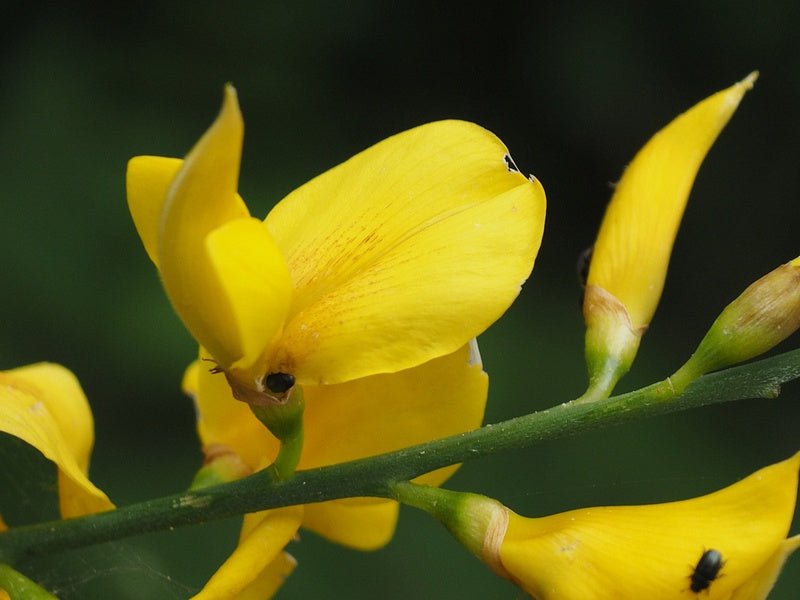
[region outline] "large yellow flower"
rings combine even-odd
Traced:
[[[376,374],[400,371],[455,351],[484,330],[507,309],[531,271],[543,230],[545,199],[540,183],[519,173],[502,143],[489,132],[473,124],[456,121],[436,122],[393,136],[310,181],[284,198],[263,221],[251,217],[236,191],[244,127],[233,87],[227,86],[221,114],[184,160],[138,156],[129,162],[127,182],[129,207],[146,250],[159,269],[169,299],[191,333],[236,384],[258,391],[264,390],[266,374],[287,373],[302,385],[339,383]]]
[[[285,375],[303,387],[305,440],[298,468],[310,468],[380,453],[480,426],[488,387],[473,339],[507,309],[531,271],[543,230],[545,199],[539,182],[522,176],[497,137],[474,124],[456,121],[434,122],[391,137],[305,184],[280,202],[262,222],[251,217],[236,192],[243,128],[235,94],[228,86],[220,116],[184,160],[137,156],[128,165],[128,195],[131,212],[148,253],[159,269],[171,303],[202,348],[201,356],[216,363],[225,376],[209,372],[209,362],[197,362],[188,369],[184,384],[198,406],[198,428],[206,453],[239,474],[264,468],[275,458],[279,445],[244,403],[235,402],[232,396],[259,404],[258,394],[271,397],[270,375]],[[378,548],[392,536],[397,514],[396,502],[370,499],[350,499],[246,515],[238,548],[198,596],[202,598],[261,598],[274,592],[295,564],[282,550],[301,524],[337,542],[360,549]],[[438,486],[456,467],[426,475],[421,481]]]
[[[94,440],[93,421],[87,400],[77,380],[71,372],[57,364],[40,363],[0,372],[0,431],[20,439],[36,449],[46,458],[54,463],[58,470],[58,487],[61,518],[68,518],[111,509],[113,505],[104,493],[91,483],[87,476],[90,455]],[[0,517],[0,532],[7,526]]]
[[[800,456],[800,452],[793,457],[760,470],[741,481],[719,491],[690,500],[651,505],[587,508],[541,518],[524,518],[508,510],[507,530],[493,538],[498,542],[484,548],[484,557],[500,573],[511,579],[538,600],[615,600],[638,599],[661,600],[699,597],[698,592],[710,600],[763,600],[771,588],[787,556],[800,545],[800,535],[786,540],[796,505]]]

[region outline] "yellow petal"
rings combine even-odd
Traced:
[[[753,577],[734,591],[731,600],[765,600],[772,589],[785,562],[792,553],[800,547],[800,534],[783,541],[777,550]]]
[[[193,600],[228,600],[232,598],[240,598],[248,600],[271,598],[297,563],[282,550],[290,542],[300,525],[303,511],[302,507],[288,507],[246,515],[242,534],[236,549]]]
[[[140,238],[150,259],[158,266],[158,231],[162,207],[171,183],[183,163],[181,159],[152,156],[136,156],[129,161],[126,176],[126,188],[129,210]]]
[[[305,444],[299,468],[306,469],[378,454],[477,428],[482,421],[488,390],[488,378],[483,371],[475,350],[471,352],[470,345],[465,345],[453,353],[398,373],[372,376],[337,385],[304,387],[306,407],[305,412]],[[436,481],[424,478],[418,482],[433,485],[444,481],[437,477]]]
[[[128,162],[126,177],[126,190],[129,209],[138,233],[149,257],[158,268],[158,235],[161,213],[170,185],[183,164],[183,159],[155,156],[136,156]],[[244,208],[244,202],[237,193],[236,202]]]
[[[303,522],[303,526],[336,543],[359,550],[374,550],[382,547],[390,541],[395,529],[398,513],[398,504],[392,501],[369,498],[350,498],[306,505]]]
[[[724,563],[718,577],[711,582],[707,598],[713,599],[727,598],[766,568],[785,540],[795,508],[800,457],[800,452],[792,458],[765,468],[737,483],[714,493],[690,500],[653,505],[581,509],[543,518],[527,519],[511,512],[507,534],[500,550],[503,567],[522,588],[540,600],[558,599],[562,600],[596,598],[647,598],[652,600],[679,598],[689,594],[690,576],[704,552],[713,548],[721,553]]]
[[[243,135],[243,125],[234,90],[228,85],[222,109],[218,118],[189,154],[172,181],[161,211],[157,239],[158,262],[167,293],[173,305],[189,330],[223,368],[245,371],[248,377],[262,376],[264,364],[258,365],[282,321],[281,307],[288,305],[289,281],[285,266],[269,235],[250,220],[248,211],[236,193]]]
[[[93,425],[88,403],[77,381],[69,371],[57,365],[43,363],[0,373],[0,430],[24,441],[35,448],[58,467],[60,509],[62,517],[67,518],[114,508],[106,495],[92,484],[87,477],[88,461],[93,441]]]
[[[736,109],[745,92],[751,88],[756,77],[755,73],[738,83],[709,97],[678,117],[653,137],[639,152],[625,171],[608,206],[595,245],[587,280],[588,286],[597,285],[615,297],[626,307],[634,332],[648,325],[655,310],[663,288],[672,247],[696,174],[709,149]]]
[[[265,374],[266,356],[272,341],[280,330],[289,307],[291,295],[291,281],[285,264],[277,247],[261,221],[251,218],[231,221],[209,234],[206,241],[206,248],[210,263],[233,313],[241,348],[242,357],[229,366],[234,373],[241,372],[244,381],[252,381]]]
[[[290,194],[270,212],[265,222],[288,263],[295,290],[291,312],[269,370],[294,374],[302,384],[339,383],[379,373],[401,371],[455,350],[494,322],[508,307],[530,273],[541,240],[546,202],[541,186],[506,166],[507,149],[493,134],[471,123],[446,121],[418,127],[385,140],[318,177]]]
[[[382,453],[477,428],[482,422],[488,388],[488,378],[482,370],[476,344],[462,347],[454,353],[398,373],[372,376],[337,385],[305,387],[305,442],[299,468],[304,469],[336,463]],[[370,499],[349,499],[345,501],[334,501],[308,507],[304,526],[338,543],[362,549],[375,549],[388,542],[393,533],[397,515],[395,503]],[[415,481],[431,485],[442,484],[458,468],[454,466],[424,475]]]

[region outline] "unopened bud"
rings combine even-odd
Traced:
[[[670,378],[675,389],[680,392],[694,379],[706,373],[753,358],[769,350],[800,328],[800,256],[792,261],[781,266],[750,285],[739,297],[726,307],[713,324],[690,359]]]

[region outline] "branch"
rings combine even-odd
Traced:
[[[156,531],[273,508],[358,496],[392,497],[391,485],[439,468],[503,451],[529,447],[541,442],[657,415],[724,402],[752,398],[775,398],[782,384],[800,377],[800,349],[774,357],[702,377],[688,387],[682,395],[676,396],[668,379],[633,392],[593,402],[569,403],[450,437],[369,458],[299,472],[290,480],[281,482],[273,480],[268,469],[238,481],[148,501],[89,516],[15,528],[0,534],[0,562],[13,562],[19,559]]]

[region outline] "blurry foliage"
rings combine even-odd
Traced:
[[[171,310],[128,217],[124,192],[125,162],[136,153],[182,156],[215,115],[226,80],[238,87],[247,126],[241,189],[254,214],[263,214],[288,191],[378,139],[426,121],[455,117],[477,122],[498,134],[513,151],[516,163],[542,180],[549,197],[547,230],[534,275],[507,316],[482,338],[482,352],[492,380],[488,422],[569,400],[583,390],[582,329],[574,260],[593,238],[613,182],[641,144],[679,111],[758,68],[761,78],[711,152],[698,177],[678,241],[662,304],[623,391],[663,377],[683,362],[721,308],[758,276],[797,255],[800,68],[798,3],[701,2],[651,3],[504,3],[275,2],[203,3],[194,2],[47,3],[3,2],[4,35],[0,39],[0,253],[2,257],[0,368],[51,359],[76,371],[94,407],[97,439],[92,477],[119,504],[180,490],[201,461],[193,430],[193,408],[179,390],[180,376],[196,349]],[[671,500],[710,491],[798,450],[799,387],[790,385],[779,399],[720,406],[557,442],[467,465],[451,483],[452,487],[489,493],[525,514],[543,514],[584,505]],[[308,534],[290,549],[301,562],[283,592],[288,597],[387,597],[518,598],[520,593],[466,555],[430,519],[404,509],[397,537],[386,550],[368,555],[342,550]],[[140,549],[129,569],[175,580],[178,590],[201,585],[235,541],[235,521],[184,532],[146,536],[133,542]],[[794,558],[773,597],[789,599],[800,582],[800,561]],[[125,590],[126,571],[82,559],[90,570],[116,572]]]

